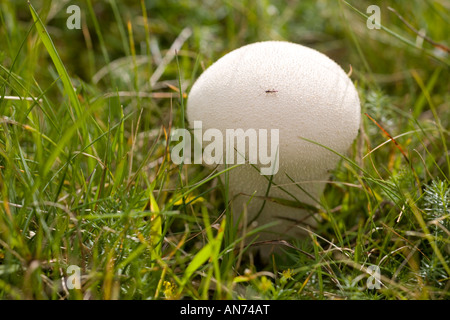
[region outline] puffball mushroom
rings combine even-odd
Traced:
[[[203,133],[210,129],[218,129],[225,138],[227,129],[266,129],[269,136],[270,129],[279,129],[278,159],[279,163],[278,171],[272,176],[263,175],[258,171],[265,166],[261,164],[253,165],[246,163],[229,171],[229,190],[233,198],[232,209],[235,220],[243,213],[245,204],[247,213],[246,222],[255,219],[259,226],[275,221],[280,223],[258,233],[259,240],[270,240],[305,237],[305,228],[298,227],[308,225],[313,228],[318,222],[304,207],[288,206],[272,199],[285,199],[295,203],[299,201],[316,207],[330,174],[340,157],[323,146],[330,148],[340,154],[345,154],[358,134],[360,120],[360,103],[356,89],[348,76],[339,65],[325,55],[313,49],[297,44],[281,41],[268,41],[250,44],[237,49],[225,55],[205,70],[193,85],[187,101],[187,118],[192,128],[195,121],[201,121]],[[270,253],[271,246],[261,246],[263,257]],[[247,145],[246,152],[247,160],[250,151]],[[268,185],[271,179],[271,186],[267,195]],[[224,164],[226,155],[224,150],[223,156]]]

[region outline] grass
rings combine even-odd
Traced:
[[[0,4],[0,37],[4,42],[0,54],[0,299],[423,299],[450,299],[450,157],[449,150],[450,93],[448,45],[450,2],[443,0],[413,1],[413,5],[403,6],[393,1],[296,1],[218,1],[205,4],[200,1],[84,1],[77,2],[35,1],[5,1]],[[284,252],[264,266],[247,255],[240,231],[231,224],[226,172],[213,172],[199,165],[175,165],[170,159],[170,130],[185,127],[184,110],[190,87],[203,69],[231,50],[251,42],[271,39],[298,42],[325,53],[349,71],[360,94],[363,115],[359,137],[334,171],[316,209],[324,221],[308,238],[279,243]],[[381,29],[368,30],[366,8],[373,3],[381,7]],[[82,30],[66,28],[68,5],[80,5]],[[380,268],[380,289],[369,289],[372,267]],[[74,277],[71,266],[79,267],[80,288],[70,289]],[[404,21],[434,40],[422,40]]]

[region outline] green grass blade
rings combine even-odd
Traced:
[[[28,3],[34,22],[40,38],[43,43],[53,62],[62,81],[65,90],[68,95],[71,104],[75,109],[78,118],[82,113],[82,108],[69,76],[65,67],[43,23],[31,3]]]

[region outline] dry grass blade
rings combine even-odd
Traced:
[[[407,163],[411,165],[411,163],[406,153],[401,146],[386,130],[374,119],[367,113],[365,113],[366,116],[379,127],[386,136],[392,141],[393,141],[396,146],[402,154],[405,159],[407,162]]]
[[[443,44],[437,42],[432,39],[424,34],[420,32],[415,28],[394,9],[391,7],[387,7],[388,9],[389,10],[396,14],[399,19],[411,30],[426,41],[433,45],[433,46],[442,50],[448,53],[450,53],[450,48]]]
[[[192,35],[192,29],[188,28],[183,29],[179,35],[175,40],[165,56],[164,57],[161,63],[157,68],[152,75],[150,79],[150,84],[152,88],[157,82],[159,80],[168,64],[173,60],[176,55],[176,52],[178,52],[187,39]]]

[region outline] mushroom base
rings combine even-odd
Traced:
[[[282,245],[273,240],[284,240],[301,239],[308,236],[308,230],[314,231],[318,222],[317,211],[313,209],[317,204],[325,186],[325,180],[330,176],[326,169],[321,175],[314,171],[314,179],[303,176],[289,175],[296,183],[292,182],[286,175],[279,173],[273,177],[268,197],[266,197],[269,176],[263,176],[253,167],[246,165],[232,169],[229,174],[230,188],[230,194],[233,198],[232,205],[233,218],[241,233],[248,233],[252,230],[260,227],[265,228],[256,234],[246,237],[246,243],[253,243],[251,252],[259,251],[262,260],[267,262],[271,254],[278,251]]]

